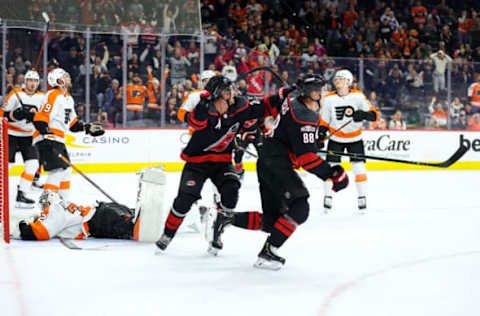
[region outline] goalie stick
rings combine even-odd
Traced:
[[[415,165],[442,168],[447,168],[456,162],[465,154],[468,149],[465,145],[461,145],[454,153],[451,157],[446,160],[442,162],[435,163],[420,161],[414,161],[382,157],[366,155],[351,153],[344,153],[332,151],[324,150],[320,150],[317,152],[338,156],[344,156],[359,159],[368,159],[384,161]]]

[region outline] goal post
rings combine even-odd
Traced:
[[[8,140],[7,119],[0,119],[0,145],[1,149],[0,154],[0,183],[1,181],[0,189],[1,193],[0,198],[0,240],[3,240],[7,243],[9,243],[9,196],[8,179],[9,181],[8,172]]]

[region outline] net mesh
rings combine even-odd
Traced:
[[[122,34],[126,32],[130,34],[200,34],[201,30],[200,5],[198,0],[173,0],[169,1],[147,0],[90,0],[64,1],[44,0],[40,1],[30,0],[3,0],[0,16],[8,28],[26,28],[44,30],[46,25],[45,12],[50,20],[49,31],[86,32],[88,28],[92,33]]]
[[[9,210],[8,193],[9,195],[8,186],[8,142],[7,121],[4,119],[0,119],[0,148],[1,146],[0,155],[0,183],[1,181],[0,190],[0,243],[2,239],[3,240],[8,243],[9,241]]]

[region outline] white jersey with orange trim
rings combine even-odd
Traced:
[[[200,96],[201,93],[205,91],[206,90],[200,89],[196,89],[192,91],[184,98],[184,99],[182,104],[179,109],[177,116],[180,121],[185,122],[185,116],[187,112],[192,112],[200,101],[201,97]]]
[[[49,130],[53,134],[41,135],[39,131],[35,131],[33,137],[33,142],[34,144],[46,138],[47,139],[54,140],[63,143],[65,142],[65,135],[69,130],[78,120],[74,107],[74,101],[70,93],[64,94],[58,89],[53,89],[48,91],[45,97],[45,102],[38,113],[35,116],[34,121],[42,121],[48,124]]]
[[[322,100],[322,107],[320,112],[321,120],[321,124],[329,128],[330,133],[336,130],[346,123],[352,120],[352,122],[330,137],[331,139],[337,142],[344,143],[349,143],[358,141],[362,139],[361,135],[363,122],[354,122],[352,118],[354,111],[359,110],[368,112],[371,111],[376,111],[374,107],[360,90],[351,90],[350,93],[343,97],[339,96],[335,91],[331,92],[325,95]]]
[[[31,95],[27,94],[24,89],[20,89],[16,89],[11,91],[6,98],[2,110],[5,112],[9,112],[11,113],[17,109],[22,107],[21,103],[18,100],[17,96],[14,91],[16,91],[21,100],[24,105],[28,110],[33,109],[36,111],[38,111],[44,103],[45,95],[42,91],[37,91]],[[32,123],[24,119],[17,121],[8,121],[8,134],[14,136],[25,136],[23,137],[33,136],[34,131],[35,129]]]
[[[68,202],[61,200],[54,202],[51,205],[44,209],[39,218],[32,222],[28,223],[31,228],[34,235],[37,240],[46,240],[57,237],[80,239],[87,239],[89,230],[88,221],[94,216],[96,209],[91,206],[84,207]]]

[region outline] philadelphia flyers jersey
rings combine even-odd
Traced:
[[[332,135],[331,139],[337,142],[346,143],[355,142],[361,140],[362,126],[362,122],[353,122],[352,118],[354,111],[359,110],[367,112],[372,111],[376,111],[374,107],[360,90],[351,90],[350,93],[342,97],[333,91],[325,95],[322,100],[322,105],[320,113],[321,119],[321,125],[328,127],[330,132],[331,133],[339,128],[346,123],[352,120],[352,122],[339,131]]]
[[[44,92],[38,91],[31,95],[27,94],[24,89],[15,89],[15,91],[12,90],[7,96],[4,105],[0,111],[3,117],[3,111],[12,113],[15,109],[23,107],[20,103],[17,98],[17,93],[20,98],[22,102],[24,107],[28,110],[34,111],[38,111],[44,102],[45,96]],[[8,121],[8,134],[14,136],[32,136],[35,129],[32,123],[25,119],[17,121]]]
[[[234,146],[233,141],[235,136],[247,121],[251,121],[252,124],[258,120],[264,118],[266,104],[264,100],[259,101],[249,102],[245,97],[237,96],[233,105],[229,106],[228,111],[222,115],[217,112],[213,103],[211,101],[208,106],[208,116],[206,121],[199,121],[196,117],[196,108],[191,112],[187,112],[185,116],[185,120],[195,131],[186,147],[181,154],[181,158],[186,161],[195,163],[212,162],[232,162],[232,153]],[[269,98],[278,98],[276,95]]]

